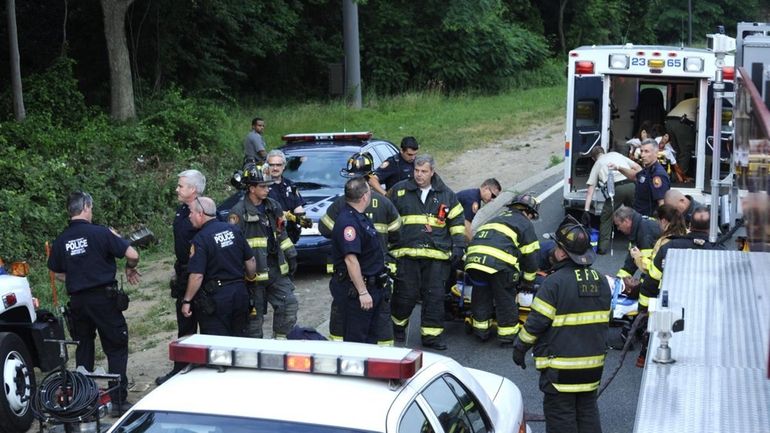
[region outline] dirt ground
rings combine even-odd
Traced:
[[[172,364],[168,359],[168,343],[176,336],[173,303],[169,296],[168,281],[172,273],[171,258],[155,263],[141,263],[142,281],[133,291],[131,305],[126,313],[129,323],[131,346],[128,369],[130,388],[129,400],[135,402],[155,387],[154,379],[170,370]],[[447,162],[439,162],[437,170],[448,185],[456,191],[467,188],[477,187],[485,178],[494,177],[500,181],[504,188],[508,188],[550,167],[556,159],[560,160],[563,155],[563,128],[561,124],[533,129],[525,135],[506,138],[480,149],[466,151]],[[328,278],[318,270],[301,270],[297,278],[297,296],[300,302],[298,324],[317,328],[328,319],[329,303]],[[266,326],[265,335],[271,335],[270,326],[272,318],[268,317],[265,321]],[[98,362],[106,368],[106,359]],[[137,334],[145,335],[138,339]]]

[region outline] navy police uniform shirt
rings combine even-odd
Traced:
[[[359,212],[346,203],[336,218],[332,236],[332,258],[336,270],[345,268],[345,257],[348,253],[357,255],[363,277],[376,276],[385,270],[384,257],[377,232],[371,220],[363,214]]]
[[[381,184],[385,185],[387,190],[392,187],[401,180],[410,179],[413,177],[414,168],[414,164],[403,160],[400,154],[396,154],[386,159],[374,173]]]
[[[245,275],[244,262],[254,257],[253,252],[242,233],[237,227],[230,224],[212,219],[205,223],[193,239],[190,254],[188,269],[190,273],[204,274],[204,284],[209,281],[214,280],[231,281],[243,279]]]
[[[183,267],[186,267],[189,260],[190,248],[191,242],[198,230],[192,224],[189,218],[190,213],[190,209],[188,205],[183,203],[177,209],[173,223],[174,249],[176,259],[175,268],[176,272],[180,273]]]
[[[633,207],[639,213],[646,216],[653,216],[655,210],[658,206],[657,201],[663,199],[665,194],[670,188],[670,179],[664,168],[658,161],[648,167],[643,168],[636,176],[634,204]]]
[[[123,258],[130,244],[105,226],[94,224],[82,219],[70,220],[68,228],[54,241],[51,253],[48,260],[48,268],[53,272],[66,274],[65,284],[69,295],[85,290],[116,284],[116,258]]]
[[[480,188],[475,188],[473,189],[468,189],[460,191],[456,194],[457,199],[463,207],[464,215],[464,219],[471,223],[476,213],[481,206],[482,202]]]
[[[297,207],[306,205],[305,202],[296,186],[294,185],[292,181],[283,176],[281,182],[274,183],[270,186],[269,197],[277,201],[285,211],[293,212]]]

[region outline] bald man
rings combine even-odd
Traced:
[[[702,206],[700,203],[694,200],[692,196],[683,194],[681,191],[671,189],[666,192],[664,198],[664,203],[675,207],[684,218],[689,229],[691,223],[693,214],[695,209]]]

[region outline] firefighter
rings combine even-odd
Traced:
[[[199,197],[194,200],[190,210],[190,219],[194,227],[199,230],[193,239],[190,252],[188,285],[182,301],[182,313],[189,318],[195,308],[201,334],[240,336],[244,335],[247,322],[249,299],[244,280],[256,281],[256,264],[252,250],[240,230],[216,219],[216,203],[209,197]]]
[[[371,189],[371,200],[364,213],[373,223],[379,237],[380,245],[385,256],[385,262],[391,274],[395,275],[395,262],[388,250],[388,245],[395,243],[398,239],[401,226],[401,219],[395,207],[387,197]],[[368,180],[373,168],[373,159],[369,152],[353,154],[348,160],[346,168],[341,170],[340,175],[347,178],[362,177]],[[345,197],[341,195],[327,209],[318,226],[321,234],[326,237],[331,239],[336,220],[339,213],[346,205]],[[379,314],[384,317],[384,325],[378,328],[379,332],[377,344],[387,346],[393,346],[392,326],[390,322],[390,292],[388,292],[384,304],[379,310]],[[342,315],[340,309],[344,306],[335,302],[333,297],[331,308],[329,328],[330,339],[339,341],[343,340],[343,330]],[[327,265],[327,273],[334,273],[334,265],[330,255]]]
[[[138,284],[140,275],[137,269],[139,254],[129,243],[107,227],[92,223],[93,215],[93,197],[85,192],[75,192],[68,195],[67,208],[70,219],[69,225],[54,242],[47,267],[56,274],[57,279],[65,281],[67,292],[70,298],[68,305],[75,331],[71,337],[78,342],[76,353],[76,364],[84,367],[89,371],[93,371],[95,361],[94,340],[97,330],[107,359],[109,373],[120,375],[120,387],[110,384],[113,407],[112,416],[120,415],[126,406],[128,380],[126,375],[128,356],[128,328],[122,311],[127,307],[118,305],[118,289],[116,279],[116,258],[126,258],[125,275],[130,284]]]
[[[334,273],[330,282],[330,289],[336,309],[332,310],[333,315],[329,322],[342,327],[333,331],[342,335],[344,341],[371,343],[378,343],[384,340],[392,342],[392,337],[383,334],[383,327],[390,327],[386,316],[380,313],[382,309],[388,309],[389,281],[385,266],[384,251],[380,244],[380,237],[373,223],[364,213],[371,201],[371,189],[365,177],[359,176],[347,181],[345,187],[345,205],[338,213],[332,233],[332,255],[334,266]]]
[[[400,153],[392,156],[385,160],[369,179],[369,184],[373,189],[381,194],[385,195],[386,191],[382,188],[381,184],[385,184],[387,189],[391,188],[400,181],[412,178],[414,169],[414,163],[419,147],[417,140],[413,137],[409,136],[403,138],[400,144],[401,149]]]
[[[555,271],[544,279],[532,304],[532,310],[514,342],[513,362],[526,369],[525,354],[534,345],[535,368],[540,371],[539,387],[544,394],[543,405],[547,432],[602,432],[597,402],[597,391],[601,378],[605,359],[611,306],[611,292],[606,278],[590,266],[596,258],[591,246],[589,232],[569,215],[552,236],[557,245],[553,252]]]
[[[447,347],[443,337],[444,301],[444,286],[449,273],[451,263],[460,264],[464,253],[465,242],[464,233],[463,210],[454,193],[435,172],[435,160],[429,155],[420,155],[414,161],[414,178],[402,181],[389,190],[389,196],[401,216],[402,223],[401,238],[390,251],[397,260],[396,282],[392,300],[392,315],[395,341],[404,341],[409,318],[418,298],[422,299],[421,333],[423,346],[445,351]]]
[[[633,277],[636,272],[639,268],[634,259],[634,255],[639,255],[643,264],[641,268],[642,274],[646,273],[652,258],[651,256],[653,248],[661,233],[660,227],[654,219],[642,215],[633,209],[625,206],[620,206],[613,214],[614,223],[618,229],[620,231],[629,237],[629,250],[627,254],[622,268],[617,272],[617,276],[625,279]]]
[[[497,324],[497,339],[502,344],[511,344],[519,329],[516,299],[516,286],[520,284],[525,289],[532,289],[538,267],[537,254],[539,244],[532,221],[539,217],[538,210],[539,204],[532,193],[517,195],[510,204],[508,209],[479,228],[468,247],[465,260],[465,271],[469,274],[473,287],[471,306],[473,333],[484,342],[489,338],[493,315],[493,309]]]
[[[283,174],[286,168],[287,160],[285,154],[280,150],[276,149],[271,151],[267,155],[267,164],[269,168],[269,173],[274,183],[270,185],[269,192],[269,197],[278,202],[284,211],[287,218],[286,226],[286,230],[292,242],[296,244],[300,237],[302,228],[306,228],[312,226],[312,221],[306,217],[304,207],[305,201],[302,197],[298,188],[291,180],[286,178]]]
[[[280,203],[268,197],[272,178],[256,168],[251,168],[244,173],[244,182],[247,186],[247,195],[232,208],[228,216],[228,222],[239,227],[252,249],[256,260],[257,271],[256,280],[248,285],[251,307],[247,335],[256,338],[263,338],[263,320],[266,301],[273,307],[273,336],[277,339],[284,339],[297,322],[298,302],[294,294],[295,287],[289,276],[293,274],[297,266],[297,252],[285,229],[284,215]]]
[[[647,311],[651,298],[658,298],[660,283],[662,279],[666,255],[670,249],[693,249],[724,250],[724,245],[709,242],[710,212],[708,208],[701,206],[692,211],[691,232],[681,236],[671,236],[668,242],[662,245],[651,260],[647,278],[640,284],[639,307],[640,313]],[[647,340],[649,335],[645,334],[645,340],[642,345],[642,349],[637,360],[637,367],[644,367],[646,360]]]

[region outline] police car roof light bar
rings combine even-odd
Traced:
[[[407,379],[415,375],[422,366],[422,352],[400,348],[386,355],[394,355],[390,360],[383,357],[377,358],[346,354],[325,353],[310,347],[307,353],[292,349],[285,351],[270,347],[259,348],[259,343],[251,339],[241,347],[222,344],[213,345],[191,344],[185,341],[188,337],[169,343],[169,357],[171,361],[200,365],[230,366],[266,370],[365,377],[377,379]],[[206,339],[223,343],[240,340],[222,340],[205,336],[196,340]],[[280,344],[268,339],[263,346],[276,346]],[[335,346],[324,346],[328,349]],[[290,342],[285,346],[293,346]]]
[[[301,133],[287,134],[282,136],[282,140],[286,142],[320,141],[347,140],[360,140],[362,141],[371,139],[372,135],[372,132],[366,131],[361,131],[357,132],[342,132],[320,133]]]

